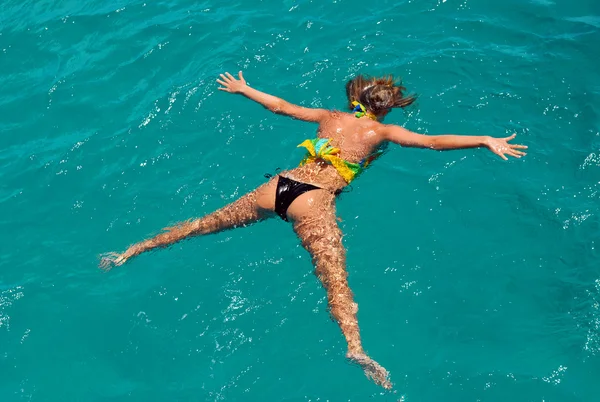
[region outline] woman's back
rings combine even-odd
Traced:
[[[381,143],[381,136],[377,134],[377,129],[381,127],[381,123],[368,119],[358,119],[353,114],[338,112],[331,112],[330,118],[320,124],[318,130],[318,138],[331,138],[331,145],[340,149],[340,157],[349,162],[357,163],[372,154]]]
[[[369,119],[357,119],[354,115],[335,111],[329,113],[329,117],[320,122],[317,132],[317,138],[330,140],[328,145],[339,149],[339,157],[345,161],[355,164],[359,164],[375,152],[382,141],[381,136],[377,134],[377,128],[383,126],[379,123]],[[345,187],[348,183],[334,166],[326,161],[317,157],[315,161],[285,172],[285,176],[289,177],[294,180],[312,184],[336,192]]]

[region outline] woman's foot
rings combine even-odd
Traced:
[[[364,353],[352,353],[348,352],[346,356],[349,360],[361,366],[364,371],[366,376],[377,384],[381,386],[386,389],[392,389],[392,384],[389,379],[389,373],[379,364]]]
[[[127,258],[122,254],[117,253],[113,252],[108,252],[110,253],[105,253],[101,255],[100,268],[104,270],[104,271],[108,271],[114,267],[119,266],[123,264],[127,261]]]

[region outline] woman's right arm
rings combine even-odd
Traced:
[[[527,154],[519,150],[526,149],[527,146],[515,144],[509,144],[508,142],[515,138],[516,134],[508,137],[500,138],[496,138],[488,136],[446,135],[427,135],[415,133],[395,125],[385,125],[383,131],[383,136],[385,140],[398,144],[404,147],[408,147],[427,148],[439,151],[472,148],[485,147],[503,159],[507,160],[507,155],[514,157],[519,158]]]
[[[241,94],[250,99],[260,104],[267,109],[274,113],[288,116],[300,120],[319,123],[329,117],[330,111],[323,109],[302,107],[291,103],[279,98],[257,90],[247,85],[241,71],[239,73],[239,79],[235,79],[230,73],[220,74],[221,79],[216,80],[221,86],[217,89],[227,92],[237,94]]]

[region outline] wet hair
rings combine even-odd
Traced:
[[[404,95],[406,88],[402,86],[401,82],[392,76],[376,77],[368,77],[359,75],[346,83],[346,93],[348,100],[348,106],[351,110],[355,107],[351,105],[353,101],[358,101],[369,111],[377,115],[388,109],[400,107],[403,108],[408,106],[416,100],[416,95]]]

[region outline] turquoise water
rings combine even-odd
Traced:
[[[0,401],[69,401],[349,401],[600,401],[600,271],[598,260],[600,181],[600,7],[595,0],[484,1],[470,0],[378,2],[338,1],[88,1],[6,0],[0,18]],[[360,306],[359,317],[366,350],[391,372],[394,392],[384,392],[344,360],[345,344],[337,326],[327,317],[325,293],[312,273],[311,261],[285,222],[275,220],[215,236],[195,239],[139,258],[106,274],[97,269],[98,253],[122,249],[179,220],[208,213],[263,183],[265,173],[296,165],[302,154],[294,146],[313,133],[314,126],[271,114],[246,100],[216,91],[217,73],[242,69],[251,85],[307,106],[344,107],[343,83],[357,73],[397,73],[420,97],[417,106],[390,114],[389,121],[420,132],[506,135],[514,132],[530,149],[527,158],[504,162],[483,149],[444,153],[392,148],[338,203],[348,254],[350,282]]]

